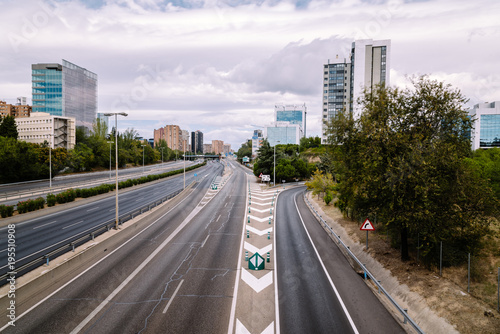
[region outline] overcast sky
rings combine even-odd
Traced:
[[[235,151],[253,133],[254,125],[263,126],[272,122],[275,103],[307,104],[307,136],[321,135],[322,66],[330,59],[347,57],[351,43],[356,39],[392,39],[390,85],[402,86],[407,84],[406,76],[428,74],[460,89],[470,100],[470,105],[481,102],[500,100],[500,1],[496,0],[310,0],[285,1],[223,0],[0,0],[0,99],[13,104],[17,96],[27,96],[31,105],[31,63],[58,62],[65,59],[98,74],[98,112],[125,111],[129,117],[119,119],[118,129],[135,128],[144,138],[152,138],[154,129],[170,124],[178,124],[182,129],[203,131],[205,143],[217,138],[231,144]]]

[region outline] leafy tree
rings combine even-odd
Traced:
[[[76,171],[86,171],[90,170],[92,165],[93,165],[94,155],[91,148],[84,144],[77,144],[74,149],[68,152],[68,159],[69,167]]]
[[[329,173],[324,174],[321,170],[316,170],[313,174],[310,181],[307,181],[305,184],[308,190],[312,190],[312,194],[315,195],[326,194],[327,192],[336,193],[336,185],[331,174]]]
[[[237,160],[241,163],[244,156],[251,157],[252,155],[252,142],[253,141],[249,140],[247,142],[243,144],[237,152],[236,154],[237,156]]]
[[[352,115],[342,113],[330,124],[328,140],[333,146],[334,165],[339,181],[339,201],[342,208],[350,208],[355,217],[374,215],[390,230],[392,235],[399,235],[402,261],[409,259],[409,239],[419,234],[424,256],[430,254],[439,241],[445,241],[458,251],[477,250],[480,245],[480,236],[488,231],[489,215],[496,214],[494,201],[490,191],[483,189],[484,183],[465,160],[471,155],[469,135],[472,124],[464,107],[466,100],[459,91],[439,82],[420,77],[411,81],[414,87],[402,90],[379,86],[371,92],[366,92],[360,100],[363,112],[359,119],[354,119]]]
[[[300,140],[300,152],[302,152],[308,149],[309,148],[316,148],[321,146],[321,138],[317,136],[315,137],[302,137]]]
[[[4,137],[13,138],[17,140],[18,136],[17,125],[13,116],[8,115],[3,118],[0,117],[0,136]]]

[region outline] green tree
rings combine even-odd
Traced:
[[[5,118],[0,117],[0,136],[4,137],[13,138],[17,140],[18,136],[17,125],[13,116],[8,115],[8,116],[3,117]]]
[[[349,207],[357,218],[376,214],[378,220],[383,222],[393,235],[398,235],[402,260],[409,260],[409,239],[419,234],[424,256],[432,251],[440,240],[455,246],[457,251],[478,250],[480,235],[488,232],[488,219],[491,214],[496,214],[494,201],[489,190],[479,191],[485,184],[465,160],[471,155],[469,135],[472,124],[464,105],[466,100],[459,91],[439,82],[420,77],[411,81],[414,87],[402,90],[379,86],[371,92],[366,92],[359,102],[363,111],[359,119],[354,119],[352,115],[342,113],[330,124],[328,140],[333,146],[334,162],[339,181],[339,201],[343,207]]]
[[[241,164],[242,162],[243,157],[247,157],[251,158],[252,156],[252,142],[253,141],[249,140],[245,143],[243,143],[239,150],[238,150],[236,154],[237,155],[237,159]]]
[[[324,174],[321,170],[316,170],[312,175],[311,180],[306,182],[307,189],[312,191],[312,194],[315,195],[326,194],[327,192],[336,193],[336,185],[331,174],[329,173]]]

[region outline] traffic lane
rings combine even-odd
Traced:
[[[234,282],[234,276],[229,275],[225,262],[229,255],[233,255],[234,268],[236,263],[234,248],[239,246],[239,237],[241,233],[241,223],[244,206],[240,207],[239,225],[226,224],[226,220],[218,218],[222,216],[229,216],[227,211],[235,207],[226,200],[222,201],[215,197],[204,209],[208,214],[199,213],[144,269],[144,275],[137,276],[113,299],[113,303],[93,319],[85,329],[97,333],[117,332],[122,333],[150,332],[154,333],[161,332],[160,328],[167,326],[170,333],[175,326],[196,328],[200,325],[207,330],[221,324],[224,329],[227,325],[229,312],[221,312],[224,308],[230,309],[231,299],[225,301],[223,290],[232,291],[230,282]],[[181,309],[184,317],[167,317],[163,312],[175,292],[183,280],[182,289],[187,289],[188,303],[184,306],[170,306],[169,310]],[[219,249],[214,253],[210,245],[221,236],[225,239],[230,237],[238,239],[228,249],[228,242],[219,243]],[[237,226],[240,230],[235,233],[226,233],[225,225],[228,229]],[[218,231],[218,236],[207,237],[212,230]],[[195,316],[197,321],[186,321],[186,316]],[[207,217],[211,212],[215,218],[207,222]],[[171,254],[173,248],[180,250],[175,255]],[[193,284],[199,288],[191,290]],[[178,302],[177,296],[173,302]],[[224,315],[227,319],[221,320]]]
[[[196,216],[172,242],[171,247],[184,247],[185,255],[174,258],[168,255],[168,250],[152,262],[147,277],[137,278],[137,282],[131,282],[118,296],[112,310],[106,312],[105,319],[100,321],[92,327],[92,332],[99,333],[115,332],[126,333],[158,333],[162,332],[175,333],[217,333],[227,331],[232,297],[232,285],[235,279],[238,251],[241,236],[242,218],[244,211],[244,195],[237,197],[233,195],[224,198],[219,194]],[[168,268],[176,268],[174,272],[167,275],[160,274]],[[151,270],[160,272],[155,278],[148,277]],[[137,304],[141,301],[152,301],[147,305]],[[174,260],[182,260],[179,264]],[[235,201],[241,202],[235,206]]]
[[[141,226],[149,226],[153,220],[159,219],[156,223],[141,233],[135,238],[126,244],[113,254],[77,279],[25,316],[17,321],[15,328],[9,327],[6,332],[27,333],[49,333],[60,332],[69,333],[79,323],[127,277],[133,272],[139,263],[149,256],[158,245],[161,239],[167,236],[184,220],[201,198],[204,193],[194,191],[192,197],[188,197],[164,216],[160,218],[164,213],[159,211],[146,218],[148,222]],[[35,304],[35,300],[17,300],[16,309],[19,315]],[[208,181],[201,185],[204,189],[208,188]]]
[[[277,270],[280,328],[283,333],[354,333],[347,317],[319,261],[304,229],[294,203],[294,196],[304,189],[294,189],[283,192],[279,195],[277,204],[276,237]]]
[[[308,208],[303,198],[303,193],[297,192],[296,202],[309,233],[314,241],[316,248],[322,259],[350,314],[360,333],[384,334],[387,333],[405,333],[401,326],[394,318],[374,294],[372,290],[368,287],[361,276],[354,271],[343,254],[327,233],[318,222],[315,217]]]
[[[16,225],[16,239],[17,249],[16,253],[18,260],[37,251],[90,229],[105,221],[112,220],[115,216],[115,200],[112,196],[108,198],[91,203],[54,214],[49,217],[41,217],[30,222],[19,224]],[[121,214],[134,211],[141,207],[146,203],[152,202],[160,199],[166,195],[162,190],[168,188],[171,194],[183,188],[183,177],[179,177],[172,179],[168,179],[163,182],[122,194],[119,202]],[[0,240],[7,240],[7,229],[0,229]],[[212,172],[219,173],[217,168],[211,167],[200,171],[200,173],[208,173]],[[0,253],[0,261],[6,263],[6,254],[3,250]],[[194,175],[189,175],[186,180],[188,183],[194,180]]]

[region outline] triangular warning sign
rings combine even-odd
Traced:
[[[365,231],[375,231],[375,229],[372,223],[371,223],[367,218],[361,227],[360,230]]]
[[[260,173],[259,178],[262,178],[263,174],[264,173]]]

